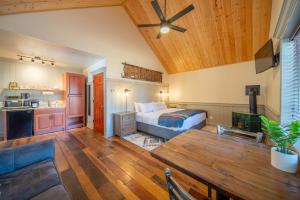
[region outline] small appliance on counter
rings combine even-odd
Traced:
[[[39,100],[31,100],[31,107],[34,108],[38,108],[39,106]]]
[[[26,100],[30,98],[30,93],[21,93],[21,99],[22,99]]]
[[[4,102],[4,106],[5,108],[18,107],[22,107],[23,105],[22,106],[22,102],[23,101],[19,100],[15,99],[17,100],[5,100]]]

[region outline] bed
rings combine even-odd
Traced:
[[[170,114],[183,111],[187,111],[187,110],[175,108],[168,108],[162,104],[160,109],[154,109],[148,108],[152,106],[148,103],[146,110],[141,108],[141,104],[139,104],[140,108],[138,108],[135,104],[136,112],[137,130],[143,132],[156,136],[169,140],[170,139],[189,129],[200,129],[205,126],[206,122],[206,111],[197,112],[195,115],[191,116],[184,120],[182,125],[178,127],[168,127],[159,125],[161,121],[160,117],[165,114]]]

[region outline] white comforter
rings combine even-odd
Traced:
[[[136,116],[136,121],[139,122],[145,123],[147,124],[156,126],[169,129],[176,131],[181,131],[189,129],[194,126],[198,124],[206,119],[206,115],[205,113],[197,114],[185,120],[182,127],[181,128],[177,128],[160,126],[158,124],[159,116],[164,113],[169,113],[178,111],[184,109],[170,108],[168,109],[167,109],[151,112],[146,113],[138,112]]]

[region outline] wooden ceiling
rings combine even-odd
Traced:
[[[188,71],[253,60],[255,52],[268,40],[271,14],[272,0],[167,0],[167,19],[190,4],[193,4],[195,8],[193,11],[177,21],[173,24],[184,27],[188,29],[185,33],[176,32],[171,30],[168,34],[163,35],[160,40],[155,38],[160,28],[146,28],[140,29],[140,31],[163,65],[170,74]],[[151,5],[151,0],[88,0],[84,1],[62,0],[2,0],[0,3],[0,15],[30,12],[62,9],[92,7],[123,5],[135,24],[155,23],[159,23],[159,19],[155,13]],[[157,0],[163,9],[165,0]]]
[[[267,41],[269,34],[269,28],[272,0],[172,0],[167,2],[167,19],[190,4],[194,5],[195,9],[190,13],[178,20],[175,24],[189,29],[183,34],[175,31],[171,31],[160,39],[155,39],[160,28],[144,28],[140,30],[143,35],[169,73],[176,73],[211,67],[228,64],[236,63],[253,59],[254,52]],[[150,0],[148,2],[136,0],[127,0],[124,6],[136,24],[153,23],[159,22],[159,20],[150,4]],[[161,6],[165,5],[163,0],[158,0]]]
[[[114,6],[119,6],[126,0],[0,0],[0,15],[16,14],[20,13],[35,12],[43,11],[58,10],[64,9],[85,8],[93,7]]]

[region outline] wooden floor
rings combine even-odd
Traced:
[[[55,161],[64,183],[72,199],[84,200],[87,199],[105,199],[109,200],[130,199],[140,199],[144,200],[159,199],[168,199],[168,195],[163,170],[168,166],[152,157],[149,152],[141,148],[118,137],[114,137],[107,139],[96,132],[86,128],[74,130],[68,133],[61,132],[38,136],[0,143],[0,147],[16,146],[37,141],[52,139],[56,142],[56,150]],[[175,178],[186,190],[198,199],[203,199],[203,195],[207,196],[207,187],[191,178],[171,168]],[[215,192],[213,192],[213,199],[215,199]]]

